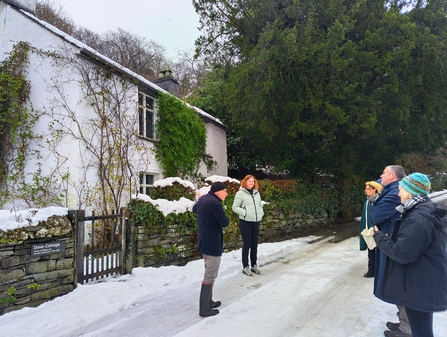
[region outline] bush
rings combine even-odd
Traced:
[[[151,189],[150,194],[151,199],[165,199],[171,201],[179,200],[182,197],[186,198],[190,200],[195,200],[195,190],[191,189],[191,188],[177,182],[173,182],[171,186],[155,187]]]

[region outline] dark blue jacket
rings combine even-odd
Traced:
[[[373,225],[377,225],[377,226],[381,232],[391,234],[392,232],[394,223],[396,219],[400,217],[400,213],[395,208],[401,204],[401,200],[398,195],[399,191],[398,187],[399,185],[399,181],[396,181],[385,186],[377,199],[372,206],[370,212]]]
[[[222,202],[211,190],[209,193],[201,197],[193,207],[193,212],[198,215],[198,245],[199,253],[214,256],[221,256],[223,252],[223,229],[229,225],[229,220],[223,208]]]
[[[388,256],[380,291],[380,300],[425,312],[447,311],[447,219],[442,217],[447,213],[443,209],[439,209],[427,196],[425,201],[417,204],[403,213],[402,218],[396,221],[394,230],[391,236],[387,236],[383,233],[377,232],[374,236],[378,248]]]
[[[399,185],[399,181],[395,181],[385,186],[379,196],[373,204],[370,212],[373,225],[376,225],[382,233],[391,235],[394,227],[394,222],[402,215],[395,208],[401,204],[401,200],[398,195],[399,191],[398,187]],[[374,293],[378,298],[380,295],[381,284],[387,259],[387,255],[377,249],[375,261]]]

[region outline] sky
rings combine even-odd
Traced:
[[[380,301],[372,295],[373,279],[367,279],[362,276],[367,270],[367,253],[359,250],[358,237],[353,237],[343,241],[333,240],[338,230],[334,225],[333,235],[326,238],[311,236],[273,243],[261,243],[258,249],[258,264],[263,274],[250,277],[242,274],[241,249],[224,253],[218,277],[215,283],[213,299],[221,301],[220,313],[216,316],[203,318],[198,315],[200,287],[204,271],[203,260],[190,261],[186,266],[174,266],[134,268],[132,274],[114,277],[78,286],[74,291],[45,303],[36,308],[26,308],[0,316],[0,337],[26,336],[31,337],[101,337],[146,336],[155,337],[172,336],[183,337],[202,336],[225,337],[253,336],[270,337],[284,336],[305,337],[366,337],[383,335],[387,321],[396,321],[396,306]],[[447,330],[447,312],[434,314],[434,329],[436,337],[444,337]],[[447,198],[446,190],[429,195],[436,203]],[[34,212],[42,218],[55,210],[64,213],[64,209],[41,209]],[[0,213],[0,230],[8,222],[4,213]],[[179,178],[171,178],[157,182],[161,185],[168,185]],[[161,203],[159,208],[169,213],[170,203]],[[211,181],[225,181],[225,177],[213,176]],[[208,191],[206,187],[201,190],[202,195]],[[172,203],[172,207],[178,209],[178,204]]]
[[[127,31],[154,41],[164,46],[168,57],[175,59],[179,50],[184,51],[193,50],[195,40],[200,36],[199,25],[199,17],[195,11],[191,0],[127,0],[123,1],[113,0],[54,0],[55,5],[60,5],[65,13],[72,19],[77,26],[82,26],[100,34],[119,27]]]

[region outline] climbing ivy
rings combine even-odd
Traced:
[[[30,47],[26,42],[18,42],[13,48],[8,58],[0,63],[0,183],[5,187],[0,192],[0,205],[2,205],[10,200],[12,196],[11,186],[23,184],[23,171],[25,164],[28,145],[33,136],[32,128],[37,118],[31,109],[28,109],[25,104],[28,100],[30,91],[30,85],[25,76],[24,71],[28,61],[28,54]]]
[[[173,177],[177,176],[183,178],[188,177],[193,180],[199,177],[197,171],[202,160],[210,169],[214,163],[205,152],[206,140],[206,131],[204,123],[193,108],[188,107],[186,104],[171,95],[161,93],[158,98],[158,120],[156,126],[157,137],[159,140],[155,145],[156,157],[162,167],[164,176]]]

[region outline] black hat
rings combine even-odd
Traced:
[[[215,182],[211,185],[210,191],[211,189],[211,192],[216,192],[226,189],[226,185],[223,183],[219,181]]]

